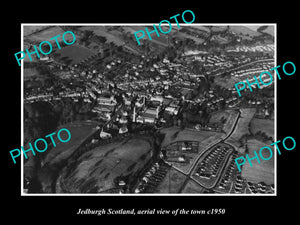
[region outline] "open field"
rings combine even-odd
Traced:
[[[274,26],[266,26],[268,27],[264,26],[265,27],[267,27],[265,29],[261,29],[260,31],[261,33],[265,33],[269,34],[273,36],[275,35],[274,28]]]
[[[211,32],[209,28],[206,26],[193,25],[193,27],[192,25],[193,29],[196,29],[209,33]]]
[[[223,110],[221,111],[213,112],[211,115],[210,120],[209,118],[209,123],[221,123],[222,118],[226,119],[226,122],[229,117],[230,115],[231,114],[227,111]]]
[[[202,44],[204,41],[204,39],[198,38],[194,36],[192,36],[186,33],[182,32],[178,31],[180,32],[175,33],[173,36],[182,40],[183,40],[187,38],[194,40],[196,44]]]
[[[60,168],[78,148],[81,144],[85,142],[95,131],[95,129],[98,123],[92,122],[86,122],[83,121],[79,122],[74,122],[70,124],[66,124],[62,127],[59,127],[56,132],[62,128],[65,128],[69,130],[71,134],[71,138],[69,142],[63,143],[58,140],[57,135],[53,135],[54,142],[56,143],[56,147],[54,147],[50,150],[45,151],[45,153],[38,153],[41,154],[46,154],[43,160],[41,160],[42,167],[38,172],[38,178],[42,186],[43,191],[47,193],[53,192],[52,186],[56,176],[58,175]],[[61,137],[63,140],[67,139],[67,135],[65,132],[61,132]],[[26,169],[27,164],[23,165]]]
[[[259,36],[262,34],[256,31],[257,27],[258,26],[251,27],[250,29],[250,26],[229,26],[229,30],[235,32],[236,34],[240,34],[246,36],[246,35],[253,36]]]
[[[220,35],[213,35],[211,39],[211,41],[214,41],[220,44],[226,44],[230,42],[230,40],[228,38],[224,37],[223,37]]]
[[[261,131],[265,133],[269,136],[274,138],[274,120],[264,119],[253,118],[252,122],[251,120],[250,129],[253,134],[254,134],[259,131]]]
[[[74,64],[80,63],[83,60],[95,54],[93,52],[87,48],[84,47],[79,45],[73,44],[75,45],[67,46],[55,52],[58,54],[58,56],[55,56],[55,60],[60,61],[62,60],[62,58],[66,57],[70,59],[71,59],[71,65]]]
[[[62,35],[65,31],[59,27],[57,26],[53,26],[46,29],[36,33],[26,36],[25,40],[26,39],[28,39],[32,41],[41,42],[46,40],[49,41],[49,39],[55,36],[60,35],[60,36],[58,39],[58,41],[62,41]],[[65,36],[65,40],[68,42],[70,42],[73,40],[73,36],[69,34],[66,34]],[[51,40],[50,42],[56,47],[55,40]],[[38,25],[37,27],[39,27]]]
[[[26,26],[26,24],[23,28],[23,32],[25,33],[23,33],[25,37],[33,33],[46,28],[50,26]]]
[[[95,35],[101,36],[106,38],[108,43],[111,42],[115,43],[118,47],[119,46],[124,44],[124,41],[118,37],[109,33],[107,30],[107,27],[109,26],[84,26],[78,29],[82,31],[88,30],[89,31],[93,31]]]
[[[147,40],[150,41],[148,36],[145,30],[145,27],[147,27],[150,32],[153,30],[154,30],[154,28],[150,26],[123,26],[125,27],[121,27],[127,32],[131,32],[134,39],[135,40],[136,40],[134,34],[136,31],[143,30],[145,33],[145,37],[141,39],[140,40],[141,44],[143,40]],[[167,47],[168,43],[168,34],[163,34],[159,32],[160,37],[157,37],[156,33],[152,33],[151,36],[153,43],[155,43],[164,47]],[[163,26],[163,25],[161,26],[163,30],[168,30],[168,26]],[[143,34],[139,33],[137,35],[139,36]],[[171,32],[173,32],[173,27],[172,30]]]
[[[97,147],[81,155],[76,162],[75,166],[70,167],[65,169],[62,178],[63,187],[72,193],[102,192],[114,188],[115,186],[114,182],[117,177],[124,177],[128,176],[132,178],[135,173],[143,169],[143,168],[150,158],[152,149],[151,144],[151,139],[148,140],[140,137],[132,137],[124,140]]]
[[[190,194],[195,194],[193,193],[197,194],[202,193],[206,190],[194,181],[190,179],[189,180],[186,184],[181,193]]]
[[[239,141],[242,136],[246,134],[250,134],[249,128],[250,124],[251,121],[256,111],[256,109],[254,108],[243,108],[239,110],[241,111],[241,113],[237,126],[236,126],[234,131],[231,135],[225,142],[234,146],[237,148],[240,146]]]
[[[95,132],[95,128],[98,124],[95,122],[73,122],[75,123],[63,125],[65,126],[62,127],[65,128],[69,130],[71,134],[71,138],[69,142],[63,143],[58,140],[57,135],[54,136],[54,140],[57,146],[53,148],[49,151],[44,160],[44,164],[53,164],[58,163],[63,160],[68,158],[79,146],[82,143],[91,135]],[[66,139],[68,137],[63,137],[64,132],[61,133],[62,139]],[[61,126],[57,131],[62,128]]]
[[[248,161],[243,165],[242,172],[242,176],[247,179],[247,180],[255,183],[264,182],[267,184],[273,184],[274,182],[274,150],[273,146],[269,146],[273,151],[273,157],[269,160],[266,161],[260,158],[260,163],[255,159],[251,161],[253,165],[252,167],[250,166]],[[254,151],[256,151],[259,156],[259,151],[262,147],[266,146],[266,144],[255,139],[247,140],[247,144],[249,149],[249,157],[251,158],[255,156],[253,152]],[[262,154],[264,158],[268,158],[270,155],[269,151],[266,149],[262,151]]]
[[[156,189],[157,189],[157,193],[178,193],[186,178],[187,177],[173,168],[171,168],[163,180],[158,186]]]
[[[210,28],[211,32],[221,32],[226,30],[227,28],[227,26],[213,26]]]
[[[34,76],[38,76],[40,75],[36,68],[24,68],[24,78],[25,80],[29,78]]]
[[[167,128],[161,129],[161,133],[167,134],[166,135],[162,143],[163,147],[175,142],[182,141],[195,141],[200,142],[200,146],[203,145],[201,142],[205,141],[206,143],[211,142],[206,140],[208,140],[220,138],[223,134],[222,133],[207,131],[199,131],[191,129],[187,129],[181,130],[180,128],[174,127],[169,127],[171,128]]]

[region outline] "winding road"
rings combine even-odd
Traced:
[[[172,169],[173,168],[186,176],[186,178],[178,192],[180,194],[190,179],[196,182],[202,187],[205,188],[201,183],[192,177],[192,175],[196,169],[200,159],[202,155],[211,150],[220,143],[225,141],[228,137],[230,137],[234,130],[239,120],[240,116],[240,111],[239,113],[236,117],[232,127],[231,126],[231,130],[227,133],[225,137],[221,137],[219,141],[213,144],[208,145],[196,158],[193,163],[190,167],[187,173],[184,172],[178,168],[172,165]],[[213,188],[222,176],[223,172],[224,171],[222,171],[226,164],[229,158],[230,154],[229,153],[226,157],[218,177],[216,179],[214,183],[208,188]],[[234,147],[230,145],[233,149],[235,149]],[[170,163],[165,162],[168,164]]]

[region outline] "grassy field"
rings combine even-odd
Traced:
[[[238,34],[241,34],[245,36],[247,35],[252,36],[259,36],[262,34],[256,31],[257,30],[257,26],[231,26],[230,25],[229,30],[234,32]]]
[[[269,160],[266,161],[260,158],[260,163],[258,163],[256,159],[251,161],[253,165],[252,167],[249,165],[248,161],[243,165],[242,174],[243,178],[244,177],[249,181],[256,183],[263,181],[267,184],[273,184],[274,182],[274,150],[273,146],[269,146],[273,151],[273,157]],[[260,148],[266,146],[266,144],[255,139],[250,139],[252,140],[248,140],[247,144],[249,149],[249,157],[251,158],[255,156],[254,152],[255,150],[259,156],[259,152]],[[264,158],[268,158],[270,156],[269,152],[266,148],[262,153],[262,154]]]
[[[267,27],[259,32],[264,33],[265,33],[269,34],[273,36],[275,35],[274,28],[274,26],[265,26]]]
[[[25,80],[33,76],[38,76],[40,75],[36,68],[25,68],[24,71],[24,78]]]
[[[186,176],[176,170],[172,168],[171,168],[163,180],[158,186],[156,189],[157,189],[157,193],[178,193],[185,180]]]
[[[187,183],[183,189],[181,193],[190,194],[196,194],[203,193],[205,189],[205,188],[202,187],[194,181],[190,179]]]
[[[195,29],[196,29],[209,33],[211,32],[209,28],[206,26],[193,25],[192,28]]]
[[[150,141],[143,138],[133,137],[122,141],[110,143],[110,144],[97,147],[94,149],[81,155],[78,159],[74,167],[66,169],[63,178],[64,185],[70,192],[75,193],[100,192],[108,190],[114,187],[114,181],[116,177],[123,176],[131,176],[142,169],[149,160],[151,155],[150,153],[152,148]]]
[[[240,138],[245,134],[250,134],[249,128],[250,124],[250,123],[256,111],[256,109],[254,108],[243,108],[239,110],[241,111],[241,113],[240,117],[236,126],[235,129],[231,135],[225,142],[230,144],[238,148],[240,144],[239,143]]]
[[[57,135],[54,135],[54,139],[56,144],[56,147],[55,147],[48,152],[44,160],[45,165],[46,164],[54,164],[68,158],[78,147],[85,139],[95,132],[95,128],[98,124],[95,122],[75,122],[71,124],[67,124],[62,127],[60,127],[57,131],[62,128],[65,128],[69,130],[71,134],[71,138],[69,142],[63,143],[58,140]],[[62,139],[64,139],[63,134],[66,132],[62,132],[61,135],[62,135]]]
[[[253,118],[252,122],[251,120],[250,129],[253,134],[254,134],[259,131],[261,131],[265,133],[269,136],[274,138],[274,120],[264,119]]]
[[[87,48],[84,47],[79,45],[73,44],[75,45],[67,46],[55,52],[59,55],[55,57],[55,60],[60,61],[62,61],[62,58],[67,57],[72,60],[71,62],[71,66],[72,64],[76,64],[80,62],[86,58],[91,56],[94,55],[94,52],[93,52]]]
[[[162,143],[162,146],[166,146],[172,143],[180,141],[196,141],[202,143],[200,142],[206,141],[211,138],[215,139],[223,135],[217,132],[203,131],[199,131],[190,129],[186,129],[182,130],[180,128],[174,127],[169,127],[171,128],[167,128],[161,129],[161,133],[163,133],[166,135]]]
[[[227,111],[223,110],[221,111],[213,112],[209,120],[209,123],[220,123],[221,121],[221,119],[222,117],[226,119],[227,122],[227,120],[230,115],[231,114]]]
[[[135,41],[135,37],[134,34],[136,31],[143,30],[145,33],[145,37],[141,39],[140,40],[141,44],[143,40],[148,40],[149,42],[149,38],[145,30],[145,27],[147,27],[150,32],[154,29],[153,27],[149,26],[123,26],[125,27],[121,27],[126,31],[124,32],[131,32],[133,37]],[[162,34],[159,30],[159,37],[157,37],[156,33],[152,33],[151,36],[152,40],[150,41],[159,45],[159,46],[166,47],[168,46],[168,41],[167,36],[169,34]],[[167,27],[163,26],[161,26],[163,30],[168,30]],[[143,34],[139,33],[137,35],[139,36]],[[173,32],[173,28],[172,31],[169,33]],[[157,25],[156,27],[158,27]]]
[[[23,28],[24,36],[25,37],[31,34],[40,30],[49,27],[47,26],[26,26],[26,24]]]
[[[194,40],[196,44],[202,44],[204,41],[204,39],[198,38],[190,35],[183,32],[180,32],[180,30],[174,34],[174,38],[175,37],[179,39],[183,40],[187,38]]]
[[[211,32],[218,32],[225,31],[227,28],[227,26],[213,26],[210,28]]]
[[[49,39],[55,36],[60,35],[60,37],[58,37],[58,41],[62,41],[62,35],[65,31],[59,27],[57,26],[53,26],[46,29],[36,33],[26,36],[29,40],[40,42],[47,40],[49,41]],[[70,42],[73,40],[73,36],[69,34],[66,34],[65,36],[65,40],[68,42]],[[55,40],[51,40],[50,42],[56,47]],[[39,28],[41,26],[35,26]],[[33,29],[32,27],[31,29]]]
[[[40,154],[47,154],[42,161],[43,167],[37,171],[39,181],[41,182],[42,188],[44,192],[52,192],[52,183],[59,172],[60,166],[61,165],[66,162],[69,158],[80,145],[91,135],[95,132],[95,127],[99,124],[94,122],[86,122],[83,121],[79,122],[75,122],[71,124],[66,124],[62,127],[59,127],[56,132],[56,135],[52,136],[57,146],[49,150],[48,150],[43,153],[37,153]],[[71,140],[65,143],[60,142],[57,137],[57,133],[61,128],[65,128],[69,130],[71,134]],[[61,138],[65,140],[68,136],[64,136],[65,132],[61,132]]]
[[[124,41],[115,35],[111,34],[107,31],[107,27],[109,26],[84,26],[78,29],[82,31],[88,30],[89,31],[93,31],[96,35],[101,36],[106,38],[108,43],[111,42],[115,43],[118,47],[119,46],[124,44]]]

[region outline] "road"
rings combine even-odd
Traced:
[[[202,187],[207,188],[202,185],[196,180],[192,177],[192,175],[196,169],[200,159],[202,155],[216,146],[221,142],[226,140],[229,136],[230,137],[234,130],[237,124],[240,117],[240,111],[230,131],[224,138],[219,138],[222,139],[214,144],[207,146],[197,157],[194,161],[188,172],[189,173],[186,173],[181,170],[180,169],[173,166],[172,167],[176,170],[186,175],[187,176],[180,189],[179,188],[179,193],[181,193],[181,192],[186,185],[189,180],[191,179],[195,181]],[[215,185],[222,175],[223,174],[222,171],[216,179],[216,183],[215,181],[214,184],[211,188]],[[223,168],[222,166],[221,171],[226,164],[230,154],[229,154],[225,160],[224,163]],[[234,149],[234,148],[232,145],[231,147]]]

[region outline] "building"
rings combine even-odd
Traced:
[[[100,105],[115,106],[117,103],[113,96],[109,97],[110,98],[102,96],[98,98],[98,102]]]
[[[159,104],[162,104],[164,99],[162,96],[151,96],[150,101],[155,102],[159,102]]]

